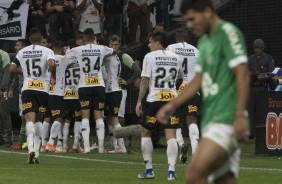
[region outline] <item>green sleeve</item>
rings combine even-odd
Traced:
[[[134,62],[132,58],[127,54],[126,53],[122,55],[122,60],[123,64],[130,68],[131,70],[133,63],[134,65]]]

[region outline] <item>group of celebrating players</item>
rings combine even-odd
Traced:
[[[151,52],[145,56],[141,76],[141,82],[138,100],[136,107],[136,114],[141,117],[141,147],[146,170],[137,176],[141,179],[154,178],[152,159],[153,148],[151,139],[152,131],[158,122],[163,123],[167,142],[168,174],[167,180],[176,180],[175,167],[179,145],[181,152],[181,162],[187,162],[187,147],[184,143],[180,127],[179,115],[184,113],[188,125],[193,157],[189,166],[187,181],[191,183],[205,183],[209,175],[216,182],[227,183],[231,181],[236,181],[240,151],[237,143],[243,136],[246,126],[245,113],[247,93],[243,92],[241,86],[245,87],[248,82],[246,75],[247,71],[245,63],[247,62],[246,53],[243,37],[240,31],[232,24],[219,19],[210,0],[184,0],[182,4],[182,12],[188,23],[188,27],[193,29],[196,36],[202,36],[199,42],[199,50],[187,43],[188,33],[184,30],[176,31],[176,44],[168,45],[168,38],[166,34],[161,32],[153,32],[149,37],[149,47]],[[64,51],[64,43],[58,41],[53,46],[53,50],[39,45],[43,35],[36,29],[32,29],[30,33],[30,40],[32,44],[20,50],[10,68],[11,72],[24,76],[21,96],[22,102],[22,109],[26,123],[26,131],[29,155],[28,164],[38,164],[39,151],[47,150],[61,152],[67,152],[68,148],[67,140],[70,122],[75,117],[73,150],[79,151],[81,137],[83,142],[84,153],[89,153],[91,149],[89,142],[91,111],[93,111],[96,124],[96,132],[98,139],[98,153],[105,153],[104,143],[105,131],[104,116],[109,126],[109,132],[121,128],[118,117],[122,97],[122,85],[128,84],[121,76],[123,64],[135,71],[130,81],[136,80],[140,76],[140,71],[129,55],[119,52],[119,40],[118,36],[112,36],[109,41],[111,48],[97,44],[93,29],[84,30],[84,44]],[[197,124],[197,119],[200,106],[200,89],[203,95],[202,140],[198,146],[199,136],[199,130]],[[126,149],[122,138],[112,138],[113,153],[125,153]],[[51,118],[53,122],[47,143],[49,125]],[[55,144],[56,137],[63,138],[63,142]],[[235,86],[240,95],[235,96]],[[178,80],[181,85],[177,90]],[[176,108],[182,111],[175,112]],[[44,123],[42,123],[44,113]]]

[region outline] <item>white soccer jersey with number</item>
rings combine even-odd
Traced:
[[[145,56],[143,63],[143,68],[141,76],[150,78],[149,91],[147,98],[147,102],[164,101],[169,101],[175,98],[177,94],[176,93],[176,87],[175,85],[177,77],[182,71],[181,65],[182,63],[179,56],[169,51],[165,50],[159,50],[150,53]]]
[[[113,55],[105,57],[104,62],[105,69],[107,74],[106,84],[105,89],[106,93],[108,93],[116,91],[120,91],[122,90],[119,83],[119,79],[121,70],[121,63],[119,57],[116,55]]]
[[[64,92],[65,75],[65,71],[67,67],[70,63],[68,61],[65,56],[59,55],[55,55],[56,73],[56,82],[54,86],[51,86],[49,93],[49,95],[63,96]]]
[[[197,63],[199,55],[199,53],[198,49],[191,45],[184,42],[180,43],[178,43],[170,45],[166,48],[170,51],[176,54],[181,57],[182,63],[182,67],[184,75],[183,78],[183,83],[188,83],[194,78],[196,74],[195,69],[194,69]]]
[[[105,87],[105,86],[102,73],[102,66],[104,59],[105,56],[113,54],[113,49],[105,46],[103,46],[92,44],[87,44],[87,45],[76,47],[72,49],[68,52],[68,54],[70,58],[74,62],[78,61],[78,62],[80,66],[80,75],[79,88],[100,86]]]
[[[80,77],[80,69],[78,61],[77,63],[72,64],[67,67],[65,71],[65,82],[64,95],[64,99],[78,99],[78,88]]]
[[[49,90],[50,84],[49,86],[50,76],[48,70],[48,60],[50,59],[54,59],[54,52],[51,50],[45,47],[38,45],[31,45],[26,47],[19,51],[13,63],[22,68],[24,80],[23,84],[22,91],[29,90],[33,90],[37,91],[48,92]]]

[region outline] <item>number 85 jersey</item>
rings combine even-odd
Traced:
[[[16,64],[18,67],[20,64],[23,72],[24,81],[23,84],[22,91],[27,90],[33,90],[37,91],[48,92],[49,91],[49,87],[50,75],[48,69],[48,60],[52,59],[54,60],[55,59],[54,52],[51,50],[45,47],[38,45],[31,45],[24,48],[18,52],[15,59],[12,64]]]
[[[175,84],[178,77],[183,75],[182,67],[182,62],[179,56],[175,54],[170,51],[164,50],[160,50],[149,53],[145,57],[143,63],[143,68],[141,76],[150,78],[149,91],[146,102],[165,101],[170,101],[176,97],[176,88]]]

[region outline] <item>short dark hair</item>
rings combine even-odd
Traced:
[[[17,42],[20,42],[24,48],[25,47],[28,46],[30,44],[28,40],[24,39],[18,39]]]
[[[32,28],[30,31],[30,41],[33,43],[40,43],[42,39],[42,35],[40,31],[36,28]]]
[[[84,30],[84,38],[85,40],[94,41],[95,39],[95,35],[93,29],[89,28],[88,28]]]
[[[117,35],[112,35],[111,37],[110,35],[109,41],[113,41],[111,42],[118,41],[120,44],[120,37]]]
[[[189,40],[188,30],[182,29],[178,29],[175,34],[176,34],[175,37],[176,42],[188,42]]]
[[[76,36],[76,40],[83,40],[84,38],[84,33],[82,32],[78,32]]]
[[[169,41],[168,36],[165,32],[154,32],[150,34],[149,38],[150,38],[154,41],[156,42],[157,40],[165,49],[168,45],[168,39]]]
[[[62,41],[56,41],[53,45],[53,49],[62,50],[64,49],[65,43]]]
[[[42,38],[47,40],[48,43],[51,43],[51,37],[47,35],[43,35]]]
[[[215,9],[212,1],[210,0],[182,0],[181,5],[180,12],[183,14],[187,13],[187,11],[192,9],[196,11],[202,12],[203,11],[207,8],[209,8],[213,11],[215,11]]]

